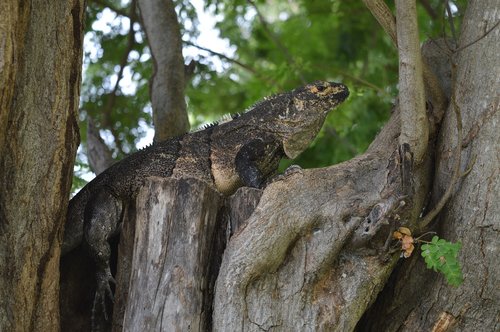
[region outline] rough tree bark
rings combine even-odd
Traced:
[[[79,137],[76,116],[78,106],[81,71],[84,5],[82,1],[19,1],[7,0],[0,3],[0,115],[0,331],[57,331],[59,327],[58,289],[60,244],[71,183],[73,164]]]
[[[194,179],[171,179],[149,178],[125,218],[126,229],[122,235],[119,250],[118,271],[117,276],[118,286],[113,321],[113,331],[211,331],[214,286],[220,264],[223,251],[231,231],[236,231],[254,210],[261,196],[261,190],[250,188],[241,188],[230,200],[225,200],[222,195],[202,181]]]
[[[440,236],[449,240],[463,242],[459,259],[463,265],[464,283],[458,288],[449,287],[442,277],[426,269],[420,257],[416,256],[402,264],[394,273],[380,297],[362,321],[363,325],[371,327],[363,330],[400,331],[446,331],[452,329],[456,331],[498,331],[500,327],[500,298],[498,258],[500,254],[500,206],[498,202],[500,195],[500,171],[499,167],[500,145],[500,104],[500,69],[498,58],[500,51],[500,38],[498,2],[493,0],[483,1],[470,1],[464,19],[457,52],[451,55],[455,64],[453,88],[456,102],[449,107],[459,107],[463,118],[464,132],[462,160],[462,169],[476,160],[470,173],[460,181],[459,186],[441,214],[437,230]],[[454,113],[450,109],[446,114],[440,133],[437,151],[437,164],[433,189],[433,202],[437,201],[444,192],[450,182],[455,157],[453,152],[457,143],[457,131]],[[380,317],[392,317],[381,321]]]
[[[152,56],[154,68],[154,73],[151,80],[150,91],[153,113],[153,120],[155,128],[155,141],[161,141],[183,134],[189,130],[189,124],[184,97],[184,90],[186,82],[184,60],[182,56],[182,43],[179,25],[173,2],[169,0],[139,0],[138,4],[141,15],[142,25],[146,33]]]

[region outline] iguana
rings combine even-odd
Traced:
[[[349,94],[347,87],[342,84],[318,81],[288,92],[269,97],[255,105],[248,111],[227,122],[209,126],[207,128],[154,144],[127,157],[113,165],[87,184],[69,203],[62,250],[63,255],[85,241],[97,266],[97,289],[94,304],[98,301],[104,301],[105,294],[112,295],[109,283],[114,281],[109,267],[110,249],[108,239],[117,232],[126,203],[134,199],[145,178],[153,176],[179,178],[186,177],[193,177],[208,183],[225,195],[230,195],[240,186],[261,187],[269,176],[275,172],[282,157],[294,158],[308,146],[320,130],[329,111],[345,100]]]

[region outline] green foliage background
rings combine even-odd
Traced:
[[[215,15],[220,37],[226,39],[234,52],[230,57],[245,66],[199,49],[193,59],[186,57],[186,63],[194,59],[197,63],[196,71],[186,89],[186,99],[193,128],[228,113],[241,112],[263,97],[302,85],[304,81],[327,80],[343,82],[350,87],[351,97],[328,118],[323,130],[311,147],[293,162],[303,167],[320,167],[344,161],[364,151],[390,115],[390,110],[397,96],[397,51],[361,1],[309,0],[268,1],[226,0],[209,0],[204,2],[205,10]],[[93,118],[117,159],[135,150],[136,143],[145,135],[147,126],[153,126],[149,100],[148,81],[152,73],[151,59],[145,36],[137,20],[132,24],[134,39],[133,45],[128,44],[131,7],[130,2],[117,0],[88,0],[86,34],[87,50],[85,54],[80,119],[82,143],[86,142],[86,128],[88,116]],[[432,37],[441,37],[445,32],[444,1],[428,1],[432,11],[419,5],[418,10],[422,40]],[[203,44],[196,39],[199,34],[197,12],[189,0],[175,1],[186,47],[194,48],[188,44]],[[79,188],[84,182],[80,176],[88,170],[84,151],[79,149],[74,186]],[[124,57],[127,61],[124,70],[133,83],[133,88],[120,86],[114,91],[117,74]],[[103,12],[112,13],[116,19],[104,29],[97,27]],[[454,1],[457,8],[455,16],[459,19],[465,8],[465,1]],[[286,161],[282,167],[289,165],[293,161]],[[265,20],[260,19],[255,7]]]

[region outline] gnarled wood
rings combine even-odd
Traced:
[[[367,153],[350,161],[331,167],[294,173],[283,180],[274,182],[266,188],[258,206],[247,222],[247,226],[233,236],[226,249],[217,282],[214,317],[214,330],[219,331],[241,330],[246,331],[275,328],[284,330],[311,331],[319,329],[345,331],[353,328],[364,311],[375,298],[393,268],[395,260],[387,257],[383,247],[393,227],[415,220],[423,205],[428,187],[428,163],[416,165],[415,176],[418,190],[413,197],[403,197],[399,178],[400,168],[397,139],[399,127],[397,113],[379,137],[385,142],[376,141]]]

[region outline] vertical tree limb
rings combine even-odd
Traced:
[[[422,65],[422,70],[427,93],[428,94],[427,98],[432,102],[434,109],[433,116],[436,118],[430,123],[432,124],[439,123],[444,113],[447,103],[447,98],[445,93],[442,88],[439,80],[428,64],[424,63]],[[364,3],[385,31],[390,37],[396,47],[398,46],[396,20],[389,8],[383,0],[363,0]],[[404,25],[404,18],[401,16],[400,24]],[[418,42],[418,29],[416,29],[417,33],[417,44]],[[401,90],[401,84],[400,86],[400,92]]]
[[[184,60],[182,54],[182,43],[179,25],[173,2],[169,0],[139,0],[138,4],[140,11],[143,28],[146,33],[152,56],[154,67],[154,72],[151,80],[150,91],[153,113],[153,120],[155,128],[155,141],[161,141],[184,133],[189,130],[189,124],[184,96],[185,79],[184,66]]]
[[[396,3],[397,21],[396,19],[397,35],[397,42],[399,54],[399,99],[401,111],[401,129],[400,144],[408,143],[416,161],[421,161],[427,148],[429,133],[429,128],[425,107],[425,96],[423,78],[423,68],[419,42],[417,17],[415,0],[398,0]]]

